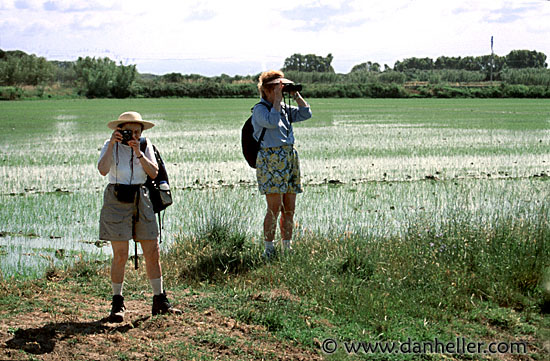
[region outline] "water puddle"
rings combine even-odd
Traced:
[[[108,243],[103,241],[77,240],[68,240],[58,236],[41,237],[33,233],[17,232],[10,232],[2,231],[0,234],[0,257],[1,271],[4,277],[18,276],[27,277],[41,277],[48,268],[53,267],[57,267],[62,268],[75,262],[81,259],[92,260],[104,260],[109,258],[112,254],[112,250]]]

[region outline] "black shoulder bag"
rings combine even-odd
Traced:
[[[173,201],[166,169],[164,162],[156,146],[152,145],[155,157],[158,167],[158,173],[156,178],[154,179],[148,176],[144,185],[148,188],[151,201],[153,205],[153,211],[157,213],[159,225],[160,239],[159,243],[162,243],[162,221],[160,213],[173,203]],[[147,140],[143,136],[140,140],[140,149],[143,154],[147,146]]]

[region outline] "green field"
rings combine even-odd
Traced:
[[[398,99],[311,99],[313,119],[294,125],[304,187],[297,204],[294,254],[265,265],[260,258],[265,201],[256,189],[255,176],[240,154],[240,129],[256,99],[134,99],[130,100],[75,100],[0,102],[0,319],[6,322],[7,337],[1,336],[18,354],[4,348],[0,357],[28,359],[35,348],[22,329],[43,331],[50,339],[53,326],[58,355],[72,355],[74,347],[83,359],[95,357],[97,336],[108,353],[116,350],[119,359],[131,359],[137,353],[161,354],[170,359],[280,359],[281,351],[256,333],[236,337],[233,328],[204,329],[182,341],[173,335],[170,327],[194,329],[206,315],[220,315],[247,327],[259,327],[277,342],[308,359],[314,355],[336,360],[346,358],[342,346],[333,357],[318,350],[323,339],[362,341],[453,340],[458,336],[477,341],[526,341],[527,356],[504,354],[501,359],[546,359],[550,353],[550,320],[544,310],[550,303],[550,116],[547,100]],[[97,242],[99,212],[106,180],[95,169],[100,147],[111,133],[105,124],[126,110],[135,110],[158,125],[146,134],[159,148],[167,164],[176,203],[166,211],[162,245],[164,276],[177,302],[186,306],[185,318],[145,321],[132,324],[127,334],[116,328],[100,328],[92,338],[85,320],[101,318],[109,303],[108,265],[110,246]],[[145,304],[147,288],[143,267],[137,272],[128,272],[124,295],[135,303]],[[424,355],[423,359],[489,359],[489,355]],[[18,315],[27,311],[39,312],[35,323],[20,324]],[[390,356],[379,353],[376,359],[418,359],[414,354]],[[93,304],[105,304],[105,309],[86,310],[86,300]],[[114,332],[127,341],[118,343],[107,337]],[[57,293],[73,295],[78,302],[68,302]],[[36,291],[44,296],[34,301]]]
[[[550,115],[545,100],[431,100],[315,99],[311,101],[314,118],[295,126],[305,192],[298,200],[297,233],[311,231],[331,237],[350,232],[378,236],[404,232],[408,223],[417,218],[429,218],[439,225],[458,215],[489,223],[500,216],[531,217],[550,198],[547,180],[550,173]],[[35,272],[52,262],[60,264],[79,256],[84,251],[96,256],[110,253],[109,246],[96,248],[98,216],[106,181],[96,170],[98,150],[110,134],[105,124],[126,110],[139,110],[145,118],[156,121],[157,127],[146,133],[161,150],[169,171],[176,201],[165,216],[167,245],[182,234],[193,234],[215,217],[235,220],[252,239],[260,240],[264,201],[255,188],[255,173],[245,163],[240,152],[240,127],[255,99],[137,99],[133,100],[88,100],[5,102],[0,104],[0,203],[0,219],[2,272],[8,276],[13,274],[35,276]]]
[[[481,217],[492,217],[505,211],[513,215],[548,198],[548,186],[536,176],[550,173],[548,115],[544,101],[441,100],[313,100],[314,119],[296,126],[297,144],[300,153],[306,193],[300,197],[298,205],[298,230],[311,229],[325,233],[361,230],[366,232],[385,233],[399,232],[401,225],[418,213],[443,220],[459,210]],[[109,135],[105,123],[127,109],[139,110],[145,118],[155,120],[159,125],[147,134],[160,148],[167,163],[177,203],[167,212],[166,223],[170,240],[179,232],[192,232],[214,215],[238,219],[249,233],[258,238],[264,202],[254,189],[254,172],[247,167],[240,154],[239,129],[255,100],[80,100],[74,101],[2,103],[0,148],[1,200],[3,205],[0,218],[6,246],[3,253],[10,259],[2,262],[4,272],[24,274],[30,259],[49,261],[52,251],[63,248],[78,249],[96,241],[97,221],[105,180],[95,169],[99,148]],[[441,182],[425,182],[426,177],[449,181]],[[50,249],[49,254],[38,250],[43,247]],[[23,257],[13,257],[14,250]],[[344,183],[337,188],[330,185]]]

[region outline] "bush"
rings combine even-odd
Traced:
[[[511,85],[503,84],[501,87],[502,93],[502,97],[511,98],[524,98],[528,97],[529,91],[530,90],[528,86],[522,85]]]
[[[17,100],[22,98],[24,94],[24,92],[22,88],[11,86],[7,86],[5,87],[0,87],[0,100]]]
[[[134,96],[140,96],[152,98],[167,97],[186,97],[203,98],[230,97],[234,98],[239,97],[256,97],[258,94],[255,84],[246,83],[232,84],[217,83],[210,81],[206,82],[193,82],[171,83],[145,82],[138,83],[132,87],[132,92]]]
[[[469,89],[464,87],[464,88],[444,86],[435,86],[432,91],[433,96],[440,98],[463,98],[472,97],[471,93]]]
[[[393,71],[386,71],[388,72],[384,72],[379,75],[378,80],[383,83],[390,84],[403,84],[406,80],[406,76],[404,73]]]
[[[528,95],[529,98],[550,98],[550,88],[547,86],[533,86],[529,88]]]

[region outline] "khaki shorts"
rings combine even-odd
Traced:
[[[156,240],[158,236],[158,227],[150,198],[148,189],[144,186],[140,187],[139,205],[132,203],[125,203],[118,201],[114,193],[114,184],[109,184],[104,191],[104,201],[100,216],[100,222],[99,236],[100,240],[114,241],[145,240]],[[139,207],[139,218],[133,228],[133,219],[137,212]]]

